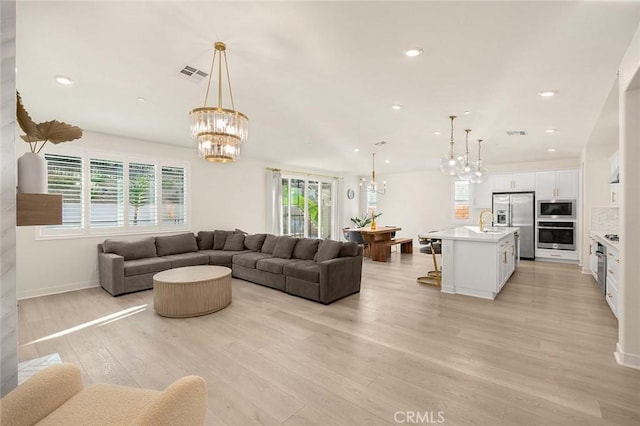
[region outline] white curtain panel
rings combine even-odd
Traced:
[[[342,221],[343,217],[344,203],[345,192],[344,187],[345,187],[343,179],[335,178],[333,180],[333,186],[335,193],[333,194],[334,206],[332,217],[332,239],[339,241],[343,239],[343,235],[342,230],[343,226]]]
[[[266,222],[266,229],[269,234],[281,235],[282,231],[282,220],[282,174],[280,170],[267,170],[266,175],[266,198],[267,202],[266,211],[267,215]]]

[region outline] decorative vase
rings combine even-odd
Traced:
[[[376,218],[374,218],[371,223],[370,228],[372,230],[376,230],[377,226],[375,219]]]
[[[47,168],[47,162],[43,157],[35,153],[27,152],[17,159],[17,165],[18,177],[17,181],[18,193],[33,193],[44,194],[48,193]]]

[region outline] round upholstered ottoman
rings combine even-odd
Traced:
[[[232,295],[231,284],[231,269],[225,267],[202,265],[177,268],[161,272],[153,276],[154,288],[153,287],[154,307],[157,313],[162,316],[180,318],[204,315],[215,312],[224,308],[230,304]]]

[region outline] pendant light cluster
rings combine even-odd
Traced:
[[[453,122],[457,116],[449,116],[451,123],[451,132],[449,153],[440,160],[440,169],[444,174],[452,176],[457,176],[461,179],[469,181],[472,183],[482,183],[487,172],[482,165],[481,154],[481,145],[482,139],[478,139],[478,157],[477,161],[470,161],[469,154],[469,144],[468,140],[471,129],[465,129],[465,155],[455,154],[454,134]]]

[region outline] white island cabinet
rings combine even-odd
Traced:
[[[466,295],[489,299],[494,299],[515,270],[518,258],[517,235],[519,228],[515,227],[506,227],[496,228],[487,232],[480,232],[480,227],[466,226],[429,233],[429,237],[442,240],[442,292]]]

